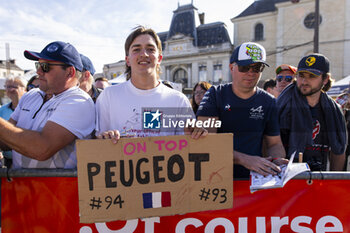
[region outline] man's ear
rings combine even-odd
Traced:
[[[324,77],[323,84],[324,85],[326,85],[328,82],[330,77],[328,73],[325,79]]]
[[[75,77],[76,71],[74,67],[72,66],[71,66],[67,68],[68,74],[68,78],[70,78]]]
[[[229,64],[230,71],[232,72],[233,70],[233,64]]]
[[[130,68],[130,63],[128,57],[129,56],[125,56],[125,60],[128,67],[129,66]]]
[[[88,71],[84,71],[83,74],[83,78],[86,80],[88,80],[90,76],[90,72]]]
[[[160,54],[159,53],[158,59],[158,63],[162,63],[161,62],[163,58],[164,57]]]

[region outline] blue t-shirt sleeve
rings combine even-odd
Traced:
[[[215,86],[212,86],[205,94],[198,108],[196,116],[201,116],[212,117],[219,116],[219,112],[217,106],[218,106],[217,101],[217,90]]]
[[[273,99],[270,110],[269,116],[267,120],[265,129],[264,131],[264,135],[271,136],[276,136],[280,135],[280,130],[279,123],[278,112],[277,108],[276,101],[277,100]]]

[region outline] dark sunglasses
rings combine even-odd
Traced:
[[[71,65],[63,64],[57,64],[45,62],[35,62],[36,69],[37,71],[40,67],[44,73],[46,73],[50,71],[50,66],[57,66],[68,67]]]
[[[281,82],[283,79],[287,82],[291,82],[293,78],[293,76],[284,76],[281,75],[277,76],[276,80],[278,81],[276,82]]]
[[[245,73],[249,71],[251,68],[253,73],[259,73],[263,71],[265,66],[264,64],[255,64],[257,65],[252,65],[242,66],[238,65],[238,68],[239,72]]]
[[[13,88],[14,89],[18,89],[19,87],[20,86],[8,85],[4,85],[5,90],[6,89],[10,89]]]

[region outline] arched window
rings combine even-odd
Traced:
[[[259,23],[255,26],[255,30],[254,39],[256,41],[260,41],[264,39],[264,28],[263,24]]]
[[[175,71],[173,79],[175,83],[182,83],[183,87],[187,87],[188,83],[188,81],[187,72],[183,69],[179,68],[181,69],[176,70],[176,73]]]

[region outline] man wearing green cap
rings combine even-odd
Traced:
[[[251,42],[246,42],[237,47],[232,54],[230,61],[230,66],[232,83],[216,86],[212,86],[206,93],[198,109],[197,114],[199,120],[205,120],[209,118],[215,118],[222,121],[222,127],[216,130],[219,133],[225,133],[229,132],[234,134],[234,178],[248,178],[251,170],[264,175],[276,175],[281,171],[279,166],[287,162],[284,158],[285,152],[281,141],[276,109],[276,102],[275,98],[257,86],[259,80],[265,67],[269,65],[266,62],[266,53],[264,47],[259,44]],[[267,157],[263,157],[262,146],[263,138],[266,144]]]

